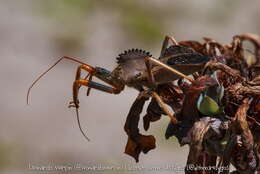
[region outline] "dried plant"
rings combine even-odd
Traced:
[[[259,172],[260,168],[259,160],[260,154],[260,40],[258,36],[251,34],[244,34],[234,36],[231,44],[225,45],[221,44],[210,38],[204,38],[204,43],[193,41],[181,41],[177,44],[190,48],[203,55],[212,58],[205,66],[203,70],[193,74],[194,80],[189,83],[180,78],[177,85],[170,83],[158,85],[155,90],[166,104],[172,108],[178,121],[177,124],[170,122],[166,131],[165,135],[167,139],[172,136],[176,136],[181,146],[188,144],[190,148],[186,166],[185,173],[193,174],[208,173],[230,173],[229,167],[231,163],[235,167],[236,171],[231,172],[245,174]],[[127,118],[125,129],[129,137],[128,142],[126,146],[125,153],[134,157],[138,163],[138,157],[141,152],[146,153],[150,150],[155,148],[155,139],[153,135],[146,136],[139,133],[138,124],[144,103],[148,98],[140,93],[136,100],[132,106]],[[144,129],[148,130],[151,122],[159,120],[164,112],[158,104],[152,99],[147,109],[147,113],[143,118]],[[249,50],[245,48],[243,44],[246,40],[253,44],[255,50]],[[254,60],[249,64],[245,52],[249,52],[253,56]]]

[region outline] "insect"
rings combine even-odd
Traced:
[[[89,95],[91,88],[108,93],[117,94],[124,90],[125,86],[131,87],[141,92],[144,92],[154,98],[162,109],[174,124],[178,122],[172,113],[170,113],[162,99],[154,90],[157,85],[164,84],[182,78],[192,81],[192,79],[186,75],[188,75],[201,70],[210,59],[210,58],[201,54],[186,46],[180,46],[172,36],[166,36],[163,42],[159,59],[153,57],[150,53],[140,49],[132,49],[124,52],[117,57],[117,67],[112,72],[101,67],[93,67],[74,58],[65,56],[61,58],[53,65],[36,79],[29,88],[27,95],[27,103],[28,103],[30,91],[36,82],[48,72],[62,60],[65,59],[79,63],[76,73],[75,81],[73,83],[73,100],[70,104],[70,107],[75,107],[76,109],[79,128],[84,136],[88,139],[81,128],[78,116],[78,112],[79,104],[78,95],[80,87],[83,86],[88,87],[87,95]],[[103,81],[105,84],[98,83],[93,81],[93,76]],[[88,72],[88,75],[84,78],[81,77],[81,70]],[[169,46],[169,42],[173,43]]]

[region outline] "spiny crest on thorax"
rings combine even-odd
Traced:
[[[167,62],[167,64],[171,65],[178,64],[198,64],[207,62],[211,59],[210,58],[199,53],[192,49],[192,48],[185,46],[173,45],[175,46],[169,46],[171,47],[167,48],[163,56],[164,57],[172,56],[172,58],[169,58]]]
[[[144,59],[145,57],[149,57],[153,56],[148,52],[140,49],[131,49],[124,51],[124,53],[119,54],[119,56],[115,59],[117,59],[117,63],[119,64],[123,64],[128,62],[129,61],[134,61],[140,59]]]
[[[129,49],[131,50],[124,51],[124,53],[119,54],[119,56],[117,58],[117,62],[121,70],[121,72],[120,74],[121,78],[127,81],[131,80],[137,76],[145,72],[146,68],[144,59],[147,57],[151,57],[152,56],[149,52],[139,49]]]

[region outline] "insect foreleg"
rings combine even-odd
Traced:
[[[78,96],[79,88],[81,85],[84,86],[96,89],[107,93],[114,94],[118,94],[122,91],[119,89],[115,88],[105,85],[91,81],[82,79],[78,80],[75,80],[73,84],[73,101],[75,105],[76,109],[77,108],[79,107],[78,102],[79,104],[78,100]]]
[[[70,103],[70,106],[75,106],[73,107],[79,108],[78,94],[79,92],[80,87],[83,86],[88,87],[88,92],[89,94],[89,90],[92,88],[105,92],[113,94],[117,94],[121,92],[123,90],[123,86],[117,85],[114,83],[113,82],[111,74],[111,72],[102,68],[98,67],[94,68],[89,68],[88,66],[84,65],[80,65],[77,69],[75,80],[73,84],[73,102]],[[110,86],[97,83],[92,81],[92,76],[94,76],[105,82],[109,84]],[[81,79],[81,70],[85,70],[85,71],[89,72],[89,74],[86,79]]]

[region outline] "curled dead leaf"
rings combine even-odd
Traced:
[[[137,140],[133,140],[129,137],[128,136],[128,141],[125,149],[125,153],[133,157],[136,161],[137,162],[139,162],[139,156],[141,152],[146,153],[148,153],[150,150],[155,149],[156,146],[155,143],[156,140],[155,140],[154,136],[151,135],[147,136],[143,135],[139,135],[136,139]]]

